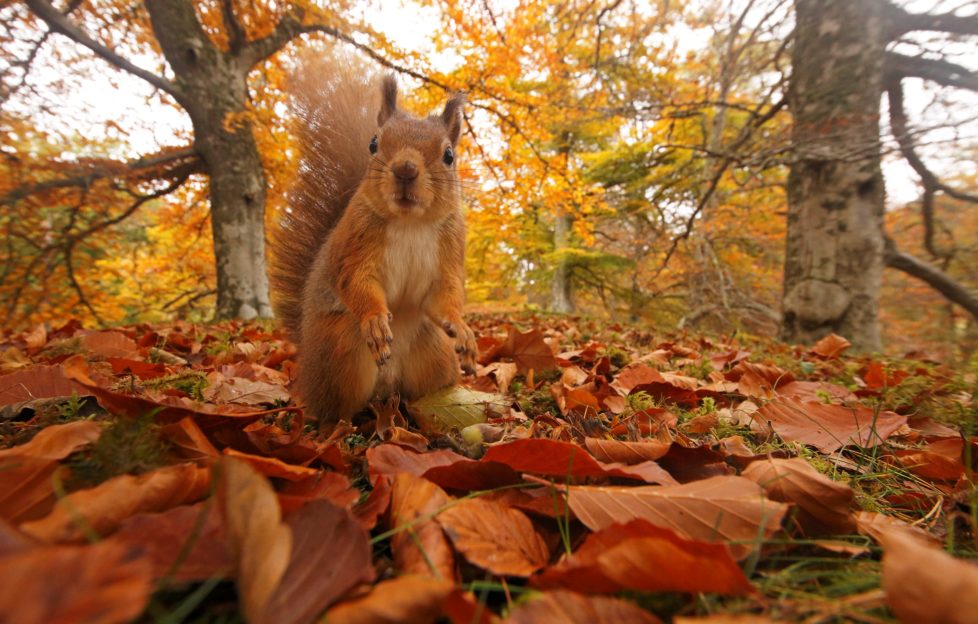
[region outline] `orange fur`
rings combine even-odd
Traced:
[[[362,94],[363,80],[348,76],[330,81],[330,88],[302,92],[299,118],[308,125],[300,134],[304,165],[290,203],[290,213],[274,242],[273,282],[279,314],[299,344],[298,393],[320,424],[349,419],[372,398],[381,398],[396,391],[409,400],[458,382],[460,366],[471,369],[476,351],[474,335],[462,319],[464,300],[464,225],[460,209],[461,199],[455,163],[446,163],[446,151],[454,152],[461,126],[461,97],[451,98],[441,115],[418,119],[396,108],[396,82],[389,76],[381,84],[379,108],[372,108]],[[315,118],[316,96],[330,99],[323,106],[331,118]],[[344,190],[357,174],[361,179],[352,197]],[[341,157],[325,162],[319,148]],[[376,155],[370,146],[369,136],[376,136]],[[355,158],[345,151],[361,150]],[[360,108],[352,104],[360,96]]]

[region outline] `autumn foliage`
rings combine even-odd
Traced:
[[[302,411],[290,401],[295,349],[279,334],[257,325],[144,325],[103,332],[41,326],[4,337],[0,394],[4,447],[0,452],[0,606],[11,622],[122,622],[147,613],[201,617],[234,606],[248,622],[344,622],[536,622],[650,622],[704,614],[701,594],[717,609],[776,620],[894,615],[904,621],[965,621],[977,583],[973,566],[938,549],[933,541],[952,529],[966,553],[974,526],[955,508],[973,506],[974,439],[926,414],[976,413],[951,372],[935,366],[846,358],[847,342],[833,335],[811,349],[654,335],[635,328],[566,320],[537,321],[528,331],[486,317],[477,320],[481,364],[463,387],[409,404],[378,403],[351,424],[320,432],[303,425]],[[781,594],[781,577],[815,559],[824,572],[814,582],[832,584],[832,570],[867,569],[878,590],[827,603],[800,577],[794,596]],[[625,600],[627,596],[675,596],[670,602]],[[939,606],[915,597],[921,592],[942,597]]]

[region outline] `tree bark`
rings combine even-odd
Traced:
[[[554,245],[557,258],[552,281],[551,311],[562,313],[572,313],[576,310],[573,298],[570,261],[565,252],[569,247],[571,229],[573,222],[573,216],[567,213],[562,213],[555,219],[554,236]]]
[[[784,281],[782,339],[810,343],[831,332],[845,336],[861,351],[879,350],[880,334],[877,318],[884,245],[883,237],[884,187],[880,164],[879,112],[885,44],[882,4],[871,0],[795,0],[796,22],[789,101],[794,118],[792,136],[795,152],[788,179],[788,225]]]
[[[174,82],[184,96],[182,103],[192,120],[196,149],[203,160],[210,178],[209,189],[217,281],[217,318],[251,318],[272,316],[265,259],[264,215],[266,186],[263,166],[246,112],[247,78],[251,65],[233,50],[224,53],[212,43],[199,22],[190,0],[145,0],[154,33],[175,76]]]

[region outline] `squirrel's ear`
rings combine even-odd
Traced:
[[[462,113],[466,98],[465,94],[460,92],[454,95],[446,104],[441,116],[442,121],[447,127],[450,140],[453,145],[457,143],[460,135],[463,117]]]
[[[388,74],[383,79],[381,86],[381,107],[377,117],[378,126],[382,126],[397,112],[397,83],[393,74]]]

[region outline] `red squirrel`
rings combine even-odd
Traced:
[[[461,131],[464,95],[450,97],[441,113],[418,119],[398,107],[397,81],[389,74],[379,82],[314,61],[293,83],[293,105],[301,162],[283,222],[272,242],[272,282],[276,312],[298,345],[297,393],[320,426],[350,419],[373,399],[382,399],[396,392],[408,400],[458,383],[461,368],[471,373],[476,353],[475,336],[463,319],[465,233],[455,151]]]

